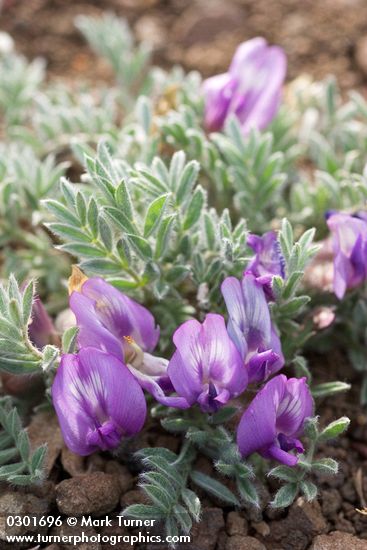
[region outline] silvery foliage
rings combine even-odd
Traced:
[[[225,312],[218,286],[226,275],[241,276],[251,254],[246,245],[247,233],[277,229],[286,264],[286,279],[274,279],[272,313],[279,330],[287,362],[293,362],[298,375],[312,378],[301,350],[312,334],[312,326],[307,321],[312,305],[301,280],[307,264],[315,253],[314,237],[326,234],[324,211],[328,208],[349,209],[360,208],[366,197],[365,171],[367,102],[356,93],[343,103],[334,80],[304,85],[301,78],[288,87],[285,103],[267,131],[243,136],[235,118],[229,118],[222,133],[206,134],[202,122],[203,105],[200,93],[201,76],[194,72],[186,74],[179,67],[167,72],[150,65],[149,47],[136,44],[125,22],[109,15],[101,19],[78,17],[77,24],[95,52],[109,62],[115,83],[109,86],[82,85],[78,88],[45,82],[43,62],[37,60],[30,63],[14,52],[0,52],[0,109],[5,119],[0,159],[0,217],[3,278],[13,272],[19,282],[37,277],[39,292],[44,292],[55,311],[60,307],[60,284],[66,277],[71,263],[77,261],[87,275],[99,275],[149,306],[162,328],[160,351],[169,353],[172,334],[177,325],[194,315],[202,319],[207,311]],[[167,532],[187,531],[200,514],[200,504],[195,493],[187,487],[188,481],[231,505],[258,505],[258,497],[252,480],[255,467],[240,460],[230,431],[219,425],[231,419],[231,411],[225,410],[205,428],[192,419],[186,424],[172,412],[158,413],[166,430],[185,434],[186,442],[178,456],[162,448],[146,450],[140,454],[147,469],[141,481],[152,502],[151,508],[136,507],[128,512],[137,517],[164,517]],[[37,351],[29,340],[27,330],[33,297],[33,285],[20,289],[14,277],[0,291],[0,367],[11,373],[45,372],[49,383],[60,351],[51,345]],[[306,475],[313,469],[313,452],[320,435],[317,426],[307,434],[311,445],[303,466],[293,474],[280,467],[270,473],[287,483],[282,493],[276,495],[273,506],[287,506],[300,490],[311,500],[317,493]],[[190,469],[197,452],[212,453],[218,474],[232,478],[239,495],[232,493],[223,483]],[[312,388],[316,397],[347,389],[347,384],[336,383]],[[63,337],[64,352],[74,348],[76,332],[72,328]],[[323,471],[336,471],[335,463],[327,463]],[[0,421],[6,431],[8,420]],[[171,484],[167,493],[167,475]]]

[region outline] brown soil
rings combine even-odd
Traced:
[[[320,79],[330,73],[336,74],[343,88],[364,86],[367,82],[367,2],[363,0],[279,0],[57,0],[5,0],[0,20],[0,27],[13,35],[20,50],[30,57],[43,56],[48,60],[51,74],[65,76],[87,76],[91,78],[99,75],[99,68],[78,32],[73,26],[73,18],[79,14],[98,14],[106,10],[113,11],[129,20],[139,38],[148,40],[155,45],[155,61],[166,66],[178,62],[191,69],[199,69],[206,75],[223,70],[227,67],[237,43],[257,35],[263,35],[271,42],[284,46],[289,60],[289,77],[293,78],[303,72],[308,72]]]

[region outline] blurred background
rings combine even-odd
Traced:
[[[102,79],[108,76],[108,70],[101,61],[97,62],[72,22],[77,14],[95,15],[106,10],[112,11],[126,18],[132,26],[138,39],[148,41],[154,45],[155,61],[162,66],[180,63],[187,69],[198,69],[207,75],[224,70],[228,65],[237,44],[256,35],[262,35],[272,42],[285,47],[289,61],[289,79],[293,78],[304,71],[319,79],[331,73],[335,74],[342,88],[363,87],[367,82],[367,0],[0,0],[2,6],[0,16],[0,29],[13,35],[18,50],[30,58],[42,56],[47,59],[49,72],[52,76],[73,77],[77,74],[92,79]]]

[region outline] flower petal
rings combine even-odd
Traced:
[[[211,400],[216,400],[218,406],[222,401],[241,394],[248,382],[248,376],[238,351],[227,333],[223,317],[216,314],[208,314],[202,325],[196,320],[187,321],[176,330],[173,338],[177,349],[169,363],[168,374],[174,387],[178,394],[185,397],[188,402],[192,404],[199,400],[202,405],[209,410]],[[209,400],[207,404],[206,395]]]
[[[253,128],[261,130],[269,124],[278,110],[281,98],[281,87],[285,79],[287,64],[285,53],[282,49],[274,46],[267,49],[261,62],[260,61],[254,69],[256,76],[256,87],[252,88],[242,109],[237,108],[236,113],[242,125],[242,130],[246,134]]]
[[[146,413],[146,403],[142,389],[124,364],[114,356],[94,348],[83,348],[78,355],[67,354],[63,356],[52,387],[52,398],[59,420],[65,442],[70,449],[80,455],[90,454],[99,448],[99,438],[91,436],[99,427],[107,437],[111,437],[111,428],[118,429],[121,436],[129,436],[139,432],[144,424]],[[115,447],[118,442],[115,437],[112,440]]]
[[[100,278],[95,277],[87,280],[82,286],[82,294],[95,302],[95,312],[101,324],[117,338],[122,341],[123,336],[131,336],[140,347],[145,351],[152,351],[156,345],[159,338],[159,329],[155,326],[155,322],[151,313],[144,307],[128,297]]]
[[[277,434],[276,424],[277,416],[277,410],[282,399],[286,388],[286,377],[283,375],[278,375],[267,383],[262,390],[260,390],[243,414],[237,430],[237,442],[242,456],[246,457],[257,451],[266,451],[275,441]]]
[[[223,282],[221,286],[221,291],[225,301],[229,316],[228,327],[228,332],[232,340],[235,344],[243,359],[245,358],[248,352],[248,347],[246,339],[247,325],[246,327],[247,318],[241,283],[236,277],[227,277]]]
[[[333,213],[328,215],[327,219],[327,223],[333,236],[334,266],[334,292],[339,299],[342,299],[347,289],[356,287],[366,279],[367,275],[367,224],[364,217],[350,215],[342,213]]]
[[[225,121],[232,96],[234,86],[236,84],[228,73],[224,73],[206,79],[203,84],[203,93],[205,101],[205,125],[208,131],[217,131],[221,129]]]
[[[247,267],[246,272],[252,272],[255,277],[272,276],[277,275],[283,278],[285,277],[285,261],[281,251],[276,232],[272,231],[265,233],[262,237],[252,234],[250,234],[247,239],[247,244],[256,254]]]
[[[238,281],[232,277],[228,277],[222,284],[222,292],[228,311],[230,322],[227,329],[244,359],[247,352],[256,351],[260,348],[265,349],[270,348],[271,336],[271,326],[270,313],[262,286],[251,273],[245,273],[240,286]]]
[[[102,350],[113,354],[123,360],[123,342],[118,338],[107,328],[103,324],[95,309],[95,301],[78,292],[73,292],[70,297],[70,307],[76,318],[77,324],[79,328],[78,337],[78,342],[80,347],[84,347],[93,346]]]
[[[170,360],[168,368],[168,374],[173,386],[178,394],[185,397],[190,404],[193,404],[202,390],[202,351],[200,341],[201,324],[196,320],[189,320],[181,325],[175,332],[173,336],[174,343],[177,349]]]
[[[277,431],[287,436],[296,436],[301,434],[302,432],[305,419],[312,416],[313,408],[313,400],[307,384],[306,378],[297,379],[297,378],[287,379],[285,392],[277,413]]]
[[[247,365],[248,370],[249,382],[252,383],[258,383],[262,382],[266,380],[273,374],[278,371],[277,365],[279,361],[279,356],[270,349],[263,352],[258,353],[256,352],[251,358]]]

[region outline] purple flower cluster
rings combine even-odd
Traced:
[[[263,383],[284,365],[280,341],[270,316],[267,291],[271,288],[271,277],[276,274],[284,275],[282,261],[272,235],[268,234],[262,238],[250,236],[250,245],[255,249],[255,255],[241,281],[233,277],[226,278],[222,284],[222,291],[228,312],[228,325],[221,315],[209,313],[202,323],[193,319],[182,324],[172,336],[176,349],[170,361],[152,354],[158,342],[159,330],[151,313],[144,307],[120,292],[100,278],[83,278],[71,293],[70,304],[79,328],[78,339],[79,353],[63,355],[52,388],[52,397],[66,443],[71,450],[81,455],[89,454],[98,449],[107,450],[118,446],[122,438],[136,434],[142,429],[146,415],[146,405],[143,390],[148,391],[160,404],[183,409],[197,404],[204,413],[213,413],[232,399],[241,395],[250,383]],[[288,380],[282,375],[274,378],[263,387],[244,414],[238,430],[238,444],[243,457],[257,451],[264,456],[273,457],[287,464],[295,464],[297,459],[289,450],[301,452],[302,446],[298,440],[305,418],[311,414],[312,400],[304,380]]]
[[[367,278],[367,212],[361,212],[351,215],[340,212],[332,212],[327,214],[327,223],[332,235],[334,258],[334,291],[338,299],[342,299],[348,289],[352,289],[362,284]]]
[[[277,112],[281,98],[282,86],[285,78],[287,65],[285,53],[281,48],[275,46],[269,47],[264,38],[257,37],[239,45],[227,73],[216,75],[204,81],[203,86],[203,92],[205,104],[205,124],[208,131],[217,131],[222,129],[228,116],[234,114],[238,119],[244,134],[248,134],[252,128],[263,130],[271,121]]]

